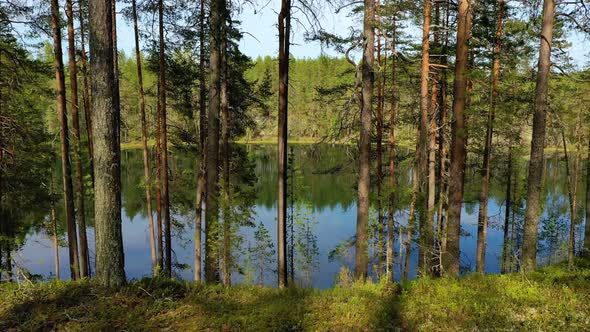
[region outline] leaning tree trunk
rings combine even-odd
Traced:
[[[172,277],[172,264],[171,233],[171,226],[169,200],[168,159],[167,130],[166,89],[167,91],[166,78],[166,67],[164,42],[163,13],[164,9],[163,0],[158,0],[159,26],[159,69],[158,92],[158,107],[160,110],[160,122],[161,156],[161,172],[162,200],[161,198],[164,227],[165,230],[164,235],[165,248],[164,269],[165,273],[168,277]]]
[[[89,276],[89,259],[87,239],[84,204],[85,194],[83,178],[82,158],[80,138],[79,107],[78,98],[77,68],[75,42],[73,9],[72,0],[66,0],[66,7],[67,22],[68,38],[69,63],[70,81],[70,95],[72,110],[72,118],[74,149],[74,159],[76,170],[76,188],[77,194],[76,199],[79,242],[80,266],[80,276],[83,278]]]
[[[92,123],[94,136],[93,147],[95,155],[95,179],[94,216],[96,235],[96,277],[100,284],[109,287],[117,287],[125,283],[124,258],[121,219],[121,207],[120,146],[117,139],[119,129],[118,124],[117,106],[114,89],[115,73],[113,56],[112,13],[109,1],[89,1],[90,23],[90,42],[92,89]]]
[[[503,13],[503,0],[497,0],[496,35],[496,42],[494,50],[494,59],[492,67],[491,99],[486,132],[486,136],[482,168],[481,173],[482,178],[479,196],[478,231],[476,257],[476,271],[484,274],[485,270],[486,243],[487,239],[488,213],[488,202],[489,184],[491,173],[491,156],[493,132],[493,127],[498,96],[498,85],[500,73],[500,56],[502,43]]]
[[[142,63],[139,39],[138,18],[137,11],[136,0],[132,0],[132,11],[134,27],[134,34],[136,54],[138,81],[139,108],[141,120],[142,132],[143,163],[144,169],[144,182],[146,198],[148,222],[151,253],[152,270],[155,275],[157,265],[156,242],[155,238],[152,205],[150,170],[147,126],[145,106],[145,101],[143,81]]]
[[[210,69],[209,104],[207,134],[207,147],[206,184],[207,188],[205,218],[205,247],[206,251],[205,264],[205,271],[206,281],[216,283],[220,282],[218,249],[219,239],[218,192],[219,192],[218,183],[219,172],[218,169],[219,153],[220,101],[220,92],[221,84],[220,80],[221,68],[221,28],[225,11],[225,0],[212,0],[210,6],[209,24],[210,26],[210,58],[209,65]]]
[[[548,109],[548,87],[551,65],[550,61],[554,19],[555,15],[555,0],[544,0],[543,13],[543,19],[539,55],[534,107],[532,139],[528,175],[523,245],[522,256],[522,270],[526,272],[530,272],[536,268],[536,260],[538,236],[538,230],[540,203],[540,196],[542,191],[542,187],[546,117]]]
[[[364,0],[364,18],[363,22],[364,46],[362,65],[362,90],[361,123],[359,149],[359,170],[357,211],[355,269],[355,278],[365,280],[367,276],[368,264],[368,243],[367,234],[369,209],[370,181],[370,173],[371,161],[370,157],[371,141],[371,128],[372,108],[374,84],[374,73],[373,69],[374,61],[374,46],[375,32],[374,27],[375,5],[373,0]]]
[[[469,47],[468,43],[471,26],[471,0],[460,0],[458,12],[457,41],[454,88],[453,95],[453,119],[451,131],[451,159],[448,184],[449,197],[447,219],[447,242],[443,273],[449,276],[457,276],[460,271],[460,249],[459,251],[461,211],[464,187],[467,139],[467,129],[465,115],[468,61]]]
[[[431,253],[432,239],[432,219],[429,220],[429,205],[430,199],[429,194],[428,167],[429,162],[428,157],[430,129],[429,122],[429,88],[430,44],[429,39],[431,22],[432,2],[429,0],[424,1],[423,16],[422,39],[422,56],[421,73],[420,96],[420,116],[418,153],[419,181],[419,204],[420,208],[419,219],[419,230],[420,232],[418,265],[420,274],[430,274],[429,262]]]
[[[287,286],[288,281],[287,264],[286,235],[287,231],[286,227],[287,213],[287,185],[288,169],[287,157],[288,135],[288,95],[289,73],[290,23],[291,4],[290,0],[282,0],[281,5],[281,10],[278,17],[279,39],[279,80],[278,143],[278,202],[277,206],[278,268],[278,284],[280,288]]]
[[[54,44],[55,68],[57,87],[57,108],[60,125],[61,156],[65,207],[67,228],[71,278],[77,280],[80,276],[80,267],[78,255],[78,246],[76,234],[76,230],[75,213],[69,149],[68,124],[67,117],[65,79],[62,49],[60,20],[59,5],[58,0],[51,0],[51,10]]]

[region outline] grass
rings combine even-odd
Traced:
[[[400,286],[383,283],[355,283],[326,290],[306,289],[277,289],[252,286],[196,286],[190,283],[158,278],[135,281],[117,291],[110,291],[89,280],[70,282],[53,282],[25,285],[5,284],[0,287],[0,330],[33,330],[37,331],[60,330],[76,331],[117,330],[142,331],[164,329],[174,331],[388,331],[393,330],[426,331],[488,330],[559,331],[586,330],[590,324],[590,262],[580,261],[578,270],[570,272],[562,265],[545,268],[526,276],[521,274],[501,275],[481,275],[475,274],[460,278],[414,280]]]

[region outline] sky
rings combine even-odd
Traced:
[[[239,45],[242,52],[254,59],[259,56],[276,56],[278,51],[277,17],[281,2],[277,0],[269,0],[268,4],[262,9],[254,10],[252,6],[245,6],[237,18],[241,23],[240,29],[244,32],[244,37]],[[306,27],[294,22],[293,27],[292,44],[290,52],[295,58],[313,58],[323,54],[334,56],[342,56],[333,50],[324,48],[317,42],[305,41],[304,36]],[[360,18],[350,18],[347,11],[335,14],[333,9],[326,6],[318,15],[321,27],[328,32],[343,35],[348,35],[351,26],[361,26]],[[587,67],[590,63],[590,40],[586,37],[579,33],[574,33],[568,38],[572,45],[569,51],[574,63],[579,67]],[[129,54],[134,50],[133,31],[129,23],[121,19],[118,22],[119,48]],[[302,14],[295,14],[294,16],[305,22]]]

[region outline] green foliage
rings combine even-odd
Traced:
[[[590,294],[590,261],[579,260],[577,271],[569,272],[565,264],[545,268],[528,275],[471,275],[460,279],[448,278],[437,279],[423,278],[409,282],[401,287],[385,283],[371,283],[349,282],[346,286],[325,290],[289,288],[280,289],[252,286],[223,287],[219,285],[196,286],[191,283],[162,278],[148,279],[133,282],[119,290],[107,290],[88,280],[72,282],[53,281],[48,283],[20,285],[12,284],[0,284],[0,329],[5,330],[127,330],[136,331],[164,329],[183,330],[272,331],[386,331],[398,329],[416,331],[501,330],[535,330],[552,331],[585,330],[590,318],[590,304],[587,299]]]
[[[260,285],[264,285],[266,273],[271,269],[275,260],[275,255],[276,253],[272,239],[268,231],[261,221],[257,227],[254,234],[254,244],[248,248],[249,256],[254,267],[253,268],[257,271],[257,283]],[[248,269],[253,267],[246,267]]]

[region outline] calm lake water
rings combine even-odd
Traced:
[[[323,289],[332,286],[342,266],[353,267],[354,249],[341,244],[354,240],[356,225],[356,154],[353,146],[295,145],[293,149],[293,163],[295,167],[295,199],[307,210],[298,210],[302,222],[308,226],[308,233],[316,234],[317,252],[315,268],[311,269],[310,284]],[[232,182],[236,192],[240,192],[241,211],[251,211],[250,219],[244,213],[242,223],[263,224],[276,247],[276,198],[277,186],[276,145],[233,145]],[[128,278],[139,278],[150,275],[151,264],[144,192],[141,186],[143,181],[142,155],[140,150],[123,151],[122,184],[123,239],[125,251],[125,267]],[[173,236],[173,260],[176,264],[175,275],[180,278],[193,279],[195,174],[198,162],[194,152],[173,151],[170,158],[171,178],[171,200],[174,223]],[[563,157],[556,154],[547,156],[542,223],[540,230],[542,236],[540,264],[559,259],[561,241],[567,240],[567,226],[569,215]],[[499,273],[502,250],[507,168],[507,157],[499,152],[494,157],[494,165],[489,204],[490,227],[488,231],[486,269],[487,273]],[[474,269],[477,232],[477,196],[480,180],[478,166],[481,162],[470,155],[462,217],[463,236],[461,240],[462,264],[466,272]],[[54,268],[52,241],[45,230],[35,228],[30,230],[15,258],[19,267],[51,279]],[[411,195],[412,153],[401,148],[397,155],[396,178],[396,222],[405,225],[408,217],[408,208]],[[513,179],[515,209],[513,216],[516,231],[521,227],[526,187],[526,160],[515,156]],[[233,271],[234,282],[243,282],[246,272],[247,248],[255,245],[254,234],[256,227],[242,226],[238,231],[241,240],[239,249],[233,251],[238,266]],[[67,248],[63,246],[59,249],[62,278],[69,276]],[[265,269],[265,285],[276,285],[275,262]],[[94,232],[89,212],[88,228],[90,251],[94,255]],[[411,275],[415,275],[417,250],[415,246],[411,256]],[[57,215],[64,230],[62,204],[58,203]],[[400,278],[399,261],[396,261],[395,278]],[[59,179],[60,169],[56,164],[54,177]],[[583,179],[580,179],[580,195],[584,195]],[[377,212],[372,210],[371,218],[375,223]],[[345,248],[336,255],[331,254],[337,248]],[[397,233],[395,251],[400,251]],[[298,260],[296,269],[304,264]]]

